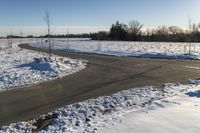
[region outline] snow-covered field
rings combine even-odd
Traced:
[[[145,132],[154,133],[158,133],[162,132],[166,133],[170,132],[179,133],[198,133],[200,129],[200,80],[190,80],[189,84],[185,85],[169,83],[159,87],[150,87],[134,88],[116,93],[110,96],[106,96],[88,100],[63,107],[43,115],[40,119],[52,118],[49,126],[40,131],[41,133],[50,132],[90,132],[115,133],[119,132],[121,133],[128,132],[147,133]],[[128,42],[102,42],[86,40],[77,40],[55,39],[54,49],[70,51],[87,52],[91,53],[106,54],[121,56],[135,56],[165,58],[181,58],[200,59],[199,51],[200,49],[200,44],[192,44],[192,55],[188,55],[188,44],[178,43],[160,43]],[[0,63],[3,64],[0,69],[0,73],[4,71],[10,75],[14,74],[10,79],[15,79],[19,77],[18,74],[20,75],[22,69],[22,74],[26,75],[26,69],[29,75],[31,70],[35,75],[43,76],[47,79],[54,77],[54,74],[64,70],[71,70],[71,67],[65,67],[70,64],[74,64],[80,68],[84,68],[83,62],[79,60],[75,60],[67,59],[63,61],[62,57],[55,57],[56,63],[48,63],[48,67],[54,68],[55,64],[60,66],[63,69],[53,69],[53,73],[49,72],[45,73],[40,71],[36,73],[38,65],[34,65],[33,60],[33,55],[39,58],[44,56],[43,53],[39,53],[26,50],[14,49],[9,49],[0,53],[1,58]],[[8,132],[30,132],[36,129],[38,120],[34,119],[26,122],[13,123],[0,129],[0,133]],[[44,42],[45,38],[40,40],[32,40],[31,45],[34,46],[47,48],[48,45]],[[23,81],[24,85],[27,83],[22,80],[17,79],[16,81]],[[73,66],[72,70],[77,70]]]
[[[101,133],[130,133],[134,132],[139,133],[190,133],[199,133],[200,127],[199,122],[200,124],[200,87],[196,87],[191,89],[191,91],[180,94],[176,96],[167,98],[159,101],[154,102],[154,103],[147,107],[139,110],[132,110],[134,109],[126,110],[122,110],[122,112],[118,112],[113,115],[116,117],[116,120],[112,122],[112,124],[104,127],[100,132]]]
[[[153,133],[158,132],[171,132],[184,133],[182,132],[192,133],[199,132],[200,126],[200,113],[199,115],[200,107],[200,86],[191,84],[187,85],[165,84],[161,88],[151,87],[135,88],[113,94],[112,96],[108,96],[100,97],[96,99],[90,99],[83,102],[73,104],[57,109],[54,111],[40,117],[45,119],[45,117],[54,115],[55,116],[52,120],[49,126],[40,131],[41,133],[50,132],[95,132],[106,132],[110,133],[111,132],[115,133],[118,132],[122,133],[127,132],[127,133],[131,132],[144,133],[148,132]],[[0,132],[30,132],[38,127],[35,126],[36,120],[33,120],[25,122],[14,123],[8,126],[5,126],[0,129]]]
[[[74,52],[80,52],[93,53],[110,55],[121,56],[133,56],[142,57],[161,58],[170,58],[191,59],[200,59],[200,43],[176,43],[170,42],[172,43],[158,42],[127,42],[107,41],[95,41],[87,39],[54,39],[53,44],[53,48],[59,50],[69,51]],[[32,46],[46,48],[48,47],[48,43],[45,43],[45,39],[34,42],[34,43],[31,44]],[[190,50],[190,55],[189,53]]]
[[[50,80],[65,76],[79,71],[80,70],[85,68],[85,61],[80,59],[71,59],[63,57],[61,57],[53,55],[52,60],[48,60],[48,55],[44,53],[41,53],[23,49],[22,50],[17,46],[17,42],[13,43],[12,47],[7,49],[0,50],[0,91],[7,90],[8,90],[15,87],[21,87],[26,85],[30,85]],[[39,61],[38,62],[33,58],[39,59]],[[3,43],[0,44],[3,48]]]

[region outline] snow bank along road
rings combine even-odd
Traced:
[[[16,122],[33,118],[37,118],[41,115],[66,105],[91,98],[94,98],[100,96],[113,94],[114,93],[123,90],[136,87],[141,87],[149,85],[157,86],[168,82],[177,82],[186,83],[190,78],[194,79],[200,76],[200,62],[198,61],[163,60],[157,59],[149,59],[129,57],[119,57],[98,55],[90,54],[72,53],[68,53],[60,51],[53,51],[54,54],[65,56],[72,58],[80,58],[88,60],[87,68],[79,72],[61,79],[56,80],[25,88],[2,92],[0,94],[0,126],[6,125],[12,122]],[[28,45],[24,44],[25,45],[19,45],[23,48],[25,48],[38,51],[47,52],[47,50],[32,47]]]

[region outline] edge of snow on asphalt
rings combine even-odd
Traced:
[[[15,88],[22,87],[26,85],[32,85],[63,77],[77,72],[85,68],[86,66],[87,61],[80,59],[72,59],[64,57],[54,55],[50,58],[49,59],[48,54],[40,52],[37,52],[29,50],[21,49],[16,45],[16,47],[14,48],[7,49],[3,51],[0,51],[0,65],[1,63],[0,70],[0,91],[3,91]]]
[[[41,128],[40,133],[50,132],[96,132],[102,129],[109,123],[111,123],[115,121],[119,121],[115,114],[127,109],[135,110],[138,111],[151,106],[149,105],[158,105],[159,101],[163,101],[167,102],[167,98],[172,97],[186,93],[190,91],[194,90],[194,88],[199,88],[195,85],[189,84],[190,85],[185,85],[168,83],[158,88],[152,87],[135,88],[119,92],[114,94],[110,96],[105,96],[94,99],[90,99],[85,101],[65,106],[40,117],[39,119],[32,120],[25,122],[14,123],[9,125],[10,126],[5,126],[0,129],[0,132],[29,132],[36,131]],[[44,129],[41,124],[41,120],[45,120],[46,118],[49,122]]]

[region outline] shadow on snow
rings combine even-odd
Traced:
[[[200,89],[199,91],[191,92],[186,93],[186,95],[190,96],[191,97],[195,97],[200,98]]]
[[[28,67],[32,69],[30,70],[44,71],[54,71],[49,63],[41,63],[31,62],[31,63],[19,65],[18,67]]]

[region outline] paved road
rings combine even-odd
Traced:
[[[157,59],[149,59],[129,57],[120,57],[97,55],[91,54],[71,53],[67,53],[59,51],[53,51],[54,54],[65,56],[72,58],[81,58],[85,59],[89,61],[87,68],[75,74],[56,80],[49,82],[44,83],[34,86],[25,88],[2,92],[0,94],[0,126],[13,122],[35,118],[43,114],[62,106],[87,99],[105,95],[109,95],[116,92],[133,87],[140,87],[149,85],[153,85],[158,86],[164,83],[169,82],[177,82],[186,83],[189,78],[197,78],[200,74],[200,70],[196,69],[189,68],[183,66],[191,66],[200,67],[200,62],[196,61],[165,60]],[[48,51],[41,49],[32,47],[24,44],[20,46],[23,48],[39,51],[46,52]]]

